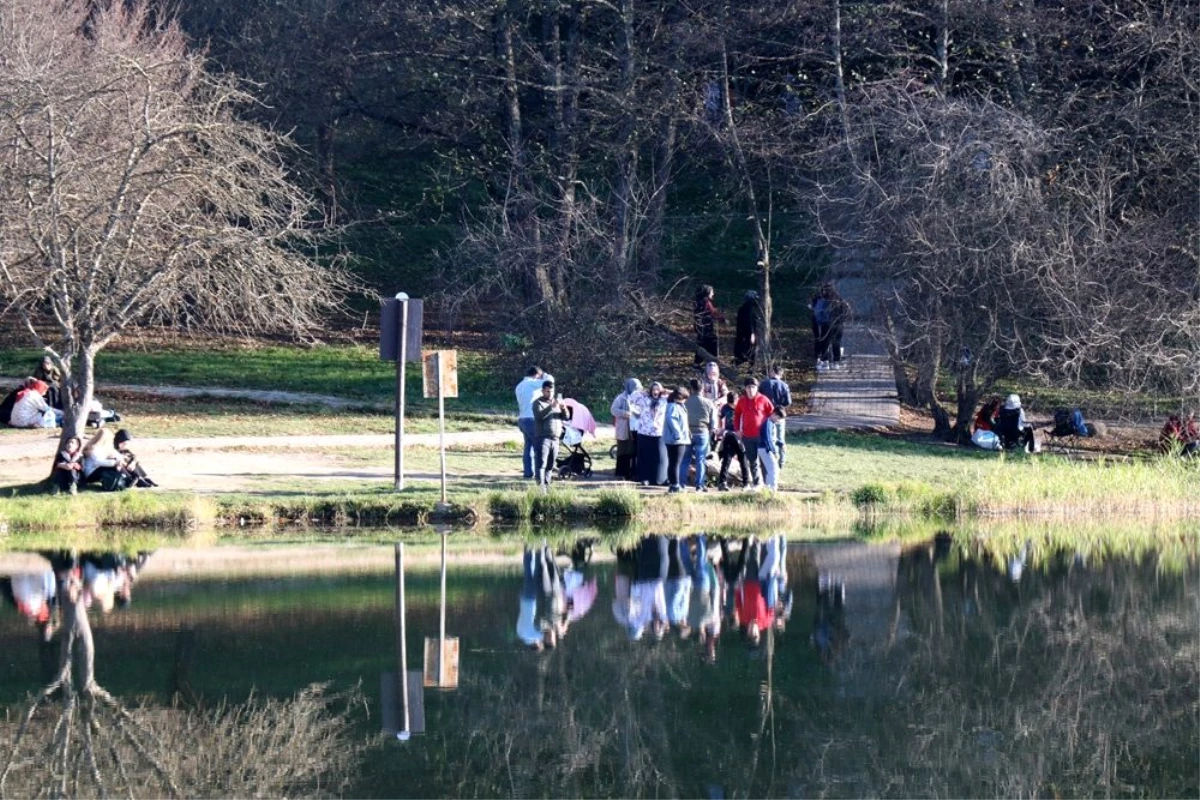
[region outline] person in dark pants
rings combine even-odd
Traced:
[[[725,323],[726,319],[713,303],[714,291],[713,287],[709,285],[702,285],[697,291],[694,303],[694,322],[697,347],[707,352],[712,359],[719,359],[719,340],[716,328],[716,322]],[[695,356],[695,365],[699,366],[708,360],[698,352]]]
[[[650,386],[647,392],[639,395],[631,404],[637,415],[637,464],[638,476],[643,486],[662,486],[668,484],[667,463],[667,453],[663,437],[668,403],[662,385],[655,381]]]
[[[553,376],[546,373],[538,366],[531,366],[526,375],[514,389],[518,405],[518,427],[523,436],[522,461],[524,478],[529,479],[535,478],[535,472],[538,455],[536,448],[536,427],[532,411],[532,404],[539,394],[543,383],[547,380],[553,382]]]
[[[746,292],[744,301],[737,313],[734,358],[735,365],[749,364],[752,370],[757,360],[764,326],[763,312],[759,302],[759,294],[752,290]]]
[[[1031,453],[1036,450],[1033,428],[1027,423],[1019,395],[1014,393],[1008,396],[1003,407],[999,413],[997,429],[997,434],[1005,449],[1014,449],[1020,447]]]
[[[782,412],[781,417],[786,415],[785,409],[791,404],[792,399],[789,385],[783,378],[783,371],[780,366],[776,365],[770,369],[770,377],[762,381],[759,387],[759,393],[769,399],[776,410]],[[784,420],[781,418],[775,429],[775,439],[774,443],[776,459],[779,467],[783,467],[785,459],[785,448],[786,444]]]
[[[663,441],[667,451],[667,469],[669,485],[669,491],[673,493],[681,491],[686,476],[681,474],[684,453],[690,448],[691,439],[688,415],[685,404],[691,394],[685,387],[678,387],[669,394],[663,434]]]
[[[616,458],[615,477],[631,481],[637,481],[636,461],[637,443],[636,420],[632,400],[642,393],[642,385],[637,378],[628,378],[624,385],[624,391],[615,397],[610,408],[613,417],[616,442]]]
[[[720,460],[720,469],[718,481],[718,491],[727,491],[731,488],[728,482],[730,463],[736,458],[738,462],[742,485],[749,486],[752,482],[752,475],[747,459],[747,453],[744,443],[734,429],[734,419],[736,394],[732,391],[727,393],[726,400],[719,413],[721,421],[720,442],[718,453]]]
[[[549,486],[556,461],[559,441],[563,432],[563,423],[571,417],[572,411],[570,407],[562,403],[561,397],[554,398],[555,383],[547,379],[543,384],[540,397],[534,400],[532,407],[536,430],[536,438],[538,458],[536,476],[538,482],[544,489]]]

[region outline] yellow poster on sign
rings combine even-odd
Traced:
[[[439,374],[440,372],[441,397],[458,398],[457,367],[457,350],[438,350],[436,351],[422,351],[423,373],[423,397],[428,398],[438,398],[438,392]]]

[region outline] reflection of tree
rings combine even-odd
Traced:
[[[1196,796],[1199,774],[1194,757],[1200,737],[1197,715],[1197,635],[1200,619],[1194,597],[1184,596],[1184,582],[1168,581],[1150,566],[1118,562],[1087,569],[1069,557],[1051,560],[1016,584],[1004,571],[974,562],[965,554],[955,569],[948,569],[923,548],[902,557],[900,603],[910,631],[893,645],[878,648],[871,657],[890,664],[890,685],[873,687],[880,705],[903,711],[884,714],[864,751],[851,726],[827,739],[834,757],[824,762],[835,776],[871,764],[862,793],[903,795],[1076,796],[1135,794]]]
[[[127,707],[96,682],[94,638],[80,587],[76,582],[60,587],[59,600],[62,615],[60,659],[55,677],[38,692],[0,755],[0,797],[163,796],[315,796],[343,789],[359,750],[350,742],[350,709],[361,701],[357,689],[343,696],[326,696],[321,686],[313,686],[289,700],[252,699],[243,705],[223,704],[214,709]]]

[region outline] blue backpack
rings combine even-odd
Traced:
[[[831,303],[825,298],[820,298],[814,303],[813,312],[815,322],[820,325],[828,325],[831,323],[832,313]]]

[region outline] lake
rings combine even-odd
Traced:
[[[99,591],[88,615],[94,633],[97,682],[127,705],[240,702],[251,696],[286,698],[316,682],[335,692],[361,685],[365,705],[354,710],[356,738],[363,743],[343,795],[362,797],[622,796],[749,797],[1200,795],[1200,599],[1197,558],[1163,560],[1154,553],[1102,559],[1068,550],[1042,551],[1031,543],[999,555],[944,535],[928,541],[869,542],[853,539],[751,547],[738,593],[719,585],[706,596],[698,584],[722,574],[717,542],[638,542],[619,558],[598,541],[591,555],[561,553],[541,569],[535,540],[527,582],[522,542],[499,540],[451,550],[445,572],[444,632],[458,642],[457,687],[422,690],[424,732],[398,742],[403,715],[388,675],[397,669],[396,578],[391,546],[315,545],[162,549],[136,564],[127,606]],[[0,617],[0,696],[11,732],[20,707],[55,671],[35,622],[7,602]],[[420,671],[442,628],[441,577],[438,549],[408,550],[405,583],[407,668]],[[4,553],[0,569],[22,591],[52,563],[38,554]],[[756,638],[721,608],[732,597],[742,620],[761,620]],[[723,565],[740,560],[741,540],[730,540]]]

